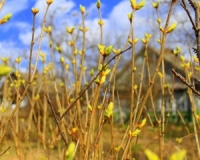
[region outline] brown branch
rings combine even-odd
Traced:
[[[33,18],[32,31],[32,36],[31,40],[30,49],[29,64],[29,70],[28,79],[30,82],[31,78],[31,70],[32,56],[34,41],[35,29],[36,15],[37,14],[33,14]]]
[[[6,0],[2,0],[0,3],[0,11],[1,11],[4,5]]]
[[[101,73],[108,65],[111,61],[112,61],[117,57],[127,51],[131,49],[132,47],[132,46],[122,51],[118,54],[112,57],[102,68],[93,79],[88,85],[80,94],[75,100],[66,110],[62,115],[60,118],[61,121],[62,119],[68,112],[76,103],[84,94],[90,87],[92,84]]]
[[[11,147],[8,147],[4,152],[0,154],[0,157],[4,155]]]
[[[195,14],[195,29],[194,27],[195,31],[196,39],[197,47],[196,52],[197,50],[197,57],[200,61],[200,20],[199,22],[200,17],[199,2],[196,0],[188,0],[189,4],[190,3],[194,10]],[[181,1],[184,2],[184,0]],[[199,64],[200,66],[200,63]]]
[[[183,76],[178,73],[173,69],[172,68],[172,73],[178,78],[187,86],[188,86],[196,95],[200,100],[200,92],[199,92],[195,89],[193,85],[189,84],[189,83]]]
[[[182,3],[180,4],[186,12],[190,20],[190,21],[192,24],[194,30],[196,33],[196,27],[194,22],[188,9],[186,5],[185,0],[182,0]]]
[[[68,146],[68,144],[66,139],[63,133],[58,119],[57,120],[57,116],[53,107],[50,99],[48,94],[46,93],[45,95],[47,99],[47,101],[50,107],[54,118],[56,122],[57,126],[59,130],[59,132],[66,146]]]
[[[195,1],[197,0],[188,0],[191,5],[195,11],[198,7],[198,2]]]

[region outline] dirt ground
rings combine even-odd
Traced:
[[[186,149],[187,151],[187,160],[197,160],[196,147],[194,135],[189,136],[183,139],[182,143],[180,143],[176,142],[176,138],[180,138],[185,136],[188,134],[187,133],[183,126],[182,126],[171,125],[166,127],[165,140],[164,155],[164,159],[166,159],[167,160],[172,153],[181,149]],[[144,151],[147,148],[158,154],[159,152],[159,138],[156,130],[152,129],[152,127],[147,126],[142,129],[142,130],[137,140],[135,139],[132,140],[132,145],[133,157],[137,160],[145,160]],[[27,153],[25,157],[26,160],[59,160],[63,158],[59,157],[58,156],[58,152],[56,149],[54,153],[45,153],[44,150],[37,148],[42,148],[42,146],[38,147],[38,146],[37,142],[33,142],[27,151]],[[0,160],[19,160],[17,156],[14,144],[11,140],[7,140],[6,146],[4,141],[3,147],[0,153],[3,153],[3,150],[8,149],[6,148],[11,147],[4,155],[0,157]],[[104,143],[104,147],[105,155],[107,150],[109,150],[110,146],[110,139],[111,135],[110,134],[110,130],[109,126],[104,126],[103,131],[104,129],[103,137]],[[113,131],[114,135],[114,145],[117,146],[120,144],[123,137],[124,131],[121,127],[115,127]],[[64,151],[65,150],[61,150],[59,155],[63,155]],[[122,155],[122,148],[119,152],[119,156]]]

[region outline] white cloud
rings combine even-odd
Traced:
[[[128,19],[127,14],[131,12],[132,10],[132,8],[130,6],[130,2],[128,1],[123,1],[121,2],[113,8],[113,9],[110,14],[109,19],[110,27],[112,27],[112,30],[123,30],[123,31],[128,29],[130,25],[130,23]]]
[[[46,24],[48,25],[50,21],[50,16],[54,16],[54,20],[53,24],[55,25],[53,29],[53,33],[54,39],[60,39],[60,35],[65,41],[61,44],[65,50],[68,46],[66,42],[67,39],[65,30],[66,26],[72,27],[77,25],[75,33],[79,32],[78,31],[78,26],[81,22],[81,16],[80,12],[73,1],[59,0],[55,0],[49,9],[47,21]],[[130,25],[127,14],[131,12],[130,2],[128,0],[124,0],[119,2],[110,12],[106,18],[102,17],[106,24],[103,26],[104,40],[104,44],[109,45],[113,45],[117,40],[124,43],[129,33]],[[135,13],[134,24],[135,37],[142,38],[145,32],[149,32],[153,27],[157,29],[156,18],[152,16],[155,15],[155,11],[151,5],[151,1],[147,1],[147,3],[145,7]],[[87,44],[92,45],[97,45],[100,40],[100,30],[97,22],[98,18],[99,20],[98,13],[94,2],[86,9],[89,14],[85,19],[85,23],[86,27],[89,27],[89,31],[86,33],[87,39]],[[31,24],[24,22],[15,22],[15,25],[19,30],[18,36],[22,44],[27,45],[29,48],[32,34]],[[10,12],[17,13],[27,8],[29,0],[20,0],[20,3],[16,3],[16,0],[11,0],[6,2],[6,5],[4,6],[2,14]],[[39,12],[36,17],[38,23],[36,27],[35,37],[39,37],[40,32],[42,28],[40,28],[45,11],[47,5],[45,0],[36,0],[34,7],[39,8]],[[16,46],[15,42],[0,42],[0,49],[1,53],[6,53],[11,52],[11,49],[16,50],[20,50]],[[180,17],[180,20],[184,21],[187,17],[184,12],[184,10],[181,10],[177,12],[176,11],[172,17]],[[44,37],[43,44],[48,46],[48,40]],[[175,21],[179,19],[173,18],[170,23]],[[156,44],[156,39],[152,39]],[[9,50],[4,50],[6,45],[6,49],[9,48]],[[14,25],[9,23],[5,25]],[[120,37],[120,40],[116,39]],[[36,43],[37,46],[38,39]],[[77,47],[80,49],[80,46]],[[152,36],[156,37],[155,35]],[[186,25],[189,26],[189,24]],[[79,34],[82,35],[82,33]]]
[[[1,55],[0,53],[0,58],[3,57],[9,57],[13,59],[17,57],[17,55],[18,57],[21,52],[22,54],[22,48],[17,47],[17,46],[14,41],[1,41],[0,44],[0,51]]]
[[[64,15],[72,10],[72,9],[75,5],[75,3],[73,1],[59,0],[60,1],[56,0],[50,5],[48,13],[48,15],[53,15],[57,17],[57,18],[62,17],[64,17]],[[43,17],[47,7],[46,1],[44,0],[37,0],[37,1],[34,6],[35,8],[39,8],[39,13],[37,15],[37,19],[38,17],[40,21],[43,20]]]
[[[48,11],[47,20],[47,24],[49,23],[51,16],[55,16],[53,17],[56,22],[56,25],[54,26],[56,29],[56,31],[54,33],[55,35],[59,33],[61,31],[65,30],[65,27],[67,27],[60,24],[66,19],[65,15],[70,11],[71,11],[75,4],[71,1],[60,0],[58,1],[54,1],[50,7]],[[36,17],[36,21],[39,22],[36,26],[35,32],[35,36],[36,38],[39,37],[41,29],[41,25],[45,12],[47,5],[45,0],[39,0],[35,3],[34,8],[39,8],[39,12]],[[24,45],[29,45],[31,40],[32,32],[32,30],[31,29],[27,30],[24,31],[25,26],[26,28],[28,27],[24,25],[26,24],[18,24],[19,27],[21,27],[21,30],[19,34],[19,38]],[[72,22],[71,24],[73,24]],[[30,26],[29,27],[30,29]]]
[[[32,34],[32,30],[30,30],[26,31],[26,32],[22,30],[22,32],[20,32],[19,37],[19,38],[24,45],[30,45],[31,41]],[[36,28],[35,31],[35,38],[39,37],[40,31],[41,33],[41,28]]]
[[[30,31],[32,27],[31,24],[30,24],[26,22],[16,22],[15,24],[15,28],[16,27],[20,30],[24,32],[29,31]]]
[[[0,11],[0,16],[2,16],[8,13],[12,13],[14,15],[22,11],[28,7],[29,0],[19,0],[21,1],[13,0],[9,0],[7,1],[6,1],[1,12]]]

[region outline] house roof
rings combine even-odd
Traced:
[[[165,82],[171,85],[172,83],[172,74],[171,69],[175,68],[176,71],[185,77],[185,71],[183,67],[182,66],[182,62],[180,59],[180,57],[175,55],[171,49],[165,49],[164,58],[165,66],[164,64],[165,72]],[[116,90],[127,90],[127,91],[131,89],[131,60],[130,60],[125,63],[123,68],[117,73],[116,78]],[[135,83],[138,84],[140,83],[140,77],[139,75],[141,71],[142,67],[142,62],[144,58],[145,49],[143,47],[139,52],[139,53],[135,55],[135,65],[137,69],[135,73]],[[159,58],[159,50],[149,47],[147,51],[148,53],[149,64],[150,68],[151,76],[152,76],[156,66],[158,58]],[[173,87],[176,90],[181,89],[179,90],[186,89],[188,88],[177,78],[174,78],[174,82]],[[147,69],[145,72],[144,70],[143,81],[144,91],[145,93],[145,88],[147,88],[149,84],[148,83],[148,76],[144,75],[147,74]],[[158,75],[155,81],[154,89],[159,90],[161,89],[160,80],[159,76]],[[194,71],[195,75],[197,75],[196,71],[195,73]],[[200,74],[199,76],[196,77],[200,77]],[[146,70],[146,65],[145,68]],[[161,71],[161,66],[160,69]]]

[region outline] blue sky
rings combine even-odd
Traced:
[[[36,37],[39,36],[40,31],[40,27],[46,6],[46,0],[7,0],[0,14],[0,18],[1,17],[8,13],[12,13],[13,15],[9,22],[5,24],[0,26],[0,57],[4,56],[10,56],[14,58],[22,54],[28,54],[29,49],[32,30],[31,31],[32,23],[32,18],[31,7],[39,8],[39,12],[37,16],[36,34],[35,32]],[[81,16],[79,9],[79,5],[81,4],[85,6],[88,14],[85,21],[88,28],[89,26],[89,30],[87,33],[88,39],[87,43],[92,45],[93,44],[98,44],[99,40],[99,27],[96,21],[99,19],[97,9],[95,5],[97,0],[76,0],[72,1],[66,0],[55,0],[51,6],[49,11],[48,16],[52,15],[53,11],[56,11],[54,22],[55,26],[54,37],[64,36],[65,29],[68,25],[70,27],[80,24]],[[127,14],[131,12],[131,9],[129,0],[101,0],[102,4],[101,13],[102,11],[102,16],[105,22],[104,29],[104,33],[105,43],[111,43],[107,45],[114,45],[118,38],[120,37],[120,41],[124,44],[126,39],[129,32],[129,22],[127,16]],[[148,34],[153,28],[157,27],[154,22],[156,22],[155,13],[151,4],[152,0],[147,0],[146,6],[139,11],[136,12],[135,23],[135,36],[141,39],[146,31]],[[187,17],[183,11],[179,10],[174,14],[170,23],[177,21],[177,19],[181,20],[185,20]],[[155,43],[159,35],[154,35],[152,39]],[[44,37],[44,44],[48,45],[48,41]],[[164,8],[165,10],[168,6],[167,4],[163,4]],[[63,42],[63,47],[66,48],[66,42]],[[172,44],[174,48],[180,44]],[[166,18],[165,13],[161,17]],[[50,19],[47,17],[47,25]]]
[[[4,7],[0,13],[0,17],[8,13],[12,13],[13,15],[9,23],[6,24],[1,26],[1,32],[0,41],[11,40],[17,40],[22,41],[22,43],[18,43],[18,45],[23,46],[23,45],[26,40],[22,40],[23,36],[23,33],[27,32],[31,32],[32,18],[31,7],[35,7],[40,9],[39,18],[37,17],[38,21],[42,20],[42,15],[44,12],[46,6],[45,1],[46,0],[20,0],[20,2],[15,0],[10,0],[5,3]],[[79,5],[81,4],[85,6],[88,11],[89,9],[89,18],[94,18],[95,15],[97,19],[98,17],[97,10],[95,6],[96,0],[77,0],[73,1],[61,0],[55,0],[51,7],[50,8],[51,11],[57,9],[57,7],[66,7],[66,11],[63,15],[69,14],[69,12],[79,12]],[[109,0],[109,2],[106,2],[102,1],[102,8],[101,10],[103,18],[108,18],[114,7],[118,5],[118,4],[123,1],[117,0]],[[63,14],[62,10],[61,12],[57,14]],[[64,19],[64,15],[63,17],[59,15],[63,19]],[[38,25],[39,25],[40,22],[38,22]],[[65,28],[66,26],[62,27]]]

